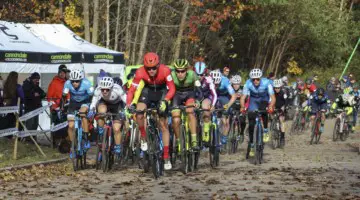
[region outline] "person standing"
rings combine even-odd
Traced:
[[[22,87],[24,92],[24,96],[25,112],[26,113],[30,112],[38,108],[42,107],[42,100],[46,95],[46,93],[40,88],[39,84],[40,78],[40,74],[36,72],[33,72],[30,77],[25,80]],[[39,120],[39,119],[38,115],[26,120],[26,128],[29,130],[36,130],[38,126]]]
[[[18,84],[18,73],[14,71],[13,71],[11,72],[10,72],[5,82],[4,81],[3,100],[3,105],[6,106],[17,106],[18,98],[20,98],[20,113],[18,114],[22,115],[23,114],[24,104],[23,106],[24,100],[24,93],[22,88],[20,84]],[[0,124],[0,130],[3,129],[16,127],[15,126],[16,119],[14,113],[10,113],[2,117]]]
[[[223,68],[223,75],[228,78],[230,73],[230,68],[226,66],[226,67]]]

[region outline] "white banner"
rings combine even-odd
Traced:
[[[50,103],[49,105],[41,107],[37,109],[27,113],[20,117],[19,118],[20,121],[24,121],[29,119],[35,116],[39,115],[43,112],[49,107],[52,105]]]
[[[62,123],[55,125],[57,126],[53,126],[51,129],[51,132],[54,132],[66,127],[67,125],[68,127],[68,121]]]
[[[49,130],[44,130],[40,131],[36,130],[29,130],[25,131],[21,131],[14,134],[15,135],[18,137],[26,137],[31,135],[34,136],[44,133],[51,131]]]
[[[17,106],[7,106],[3,107],[0,107],[0,114],[16,113],[20,112],[19,111],[19,107]]]
[[[13,135],[18,132],[17,128],[10,128],[6,129],[0,130],[0,138],[3,137],[4,137],[8,136]]]

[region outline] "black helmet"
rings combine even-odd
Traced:
[[[312,84],[312,79],[309,78],[304,82],[308,85]]]
[[[325,92],[326,91],[322,88],[318,88],[320,89],[317,89],[317,94],[323,96],[324,96]]]

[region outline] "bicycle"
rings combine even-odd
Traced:
[[[105,118],[104,132],[102,136],[98,134],[97,138],[97,142],[96,163],[96,170],[97,170],[101,167],[104,173],[105,172],[109,172],[115,162],[114,145],[115,145],[114,138],[114,133],[112,129],[112,127],[113,117],[118,115],[120,114],[104,113],[98,113],[97,116],[104,116]],[[117,159],[119,159],[119,164],[121,164],[121,157]],[[100,144],[99,141],[103,141]]]
[[[74,115],[75,116],[74,123],[74,131],[72,135],[71,150],[71,158],[73,166],[74,171],[78,170],[80,165],[81,170],[82,169],[86,169],[86,163],[87,149],[89,148],[85,147],[85,146],[88,141],[87,135],[83,135],[81,119],[80,115],[83,114],[87,114],[75,110]]]
[[[270,126],[271,141],[271,145],[273,149],[280,148],[280,135],[281,131],[280,129],[281,125],[280,120],[279,118],[282,111],[281,109],[276,109],[272,117],[272,120]]]
[[[233,111],[231,115],[231,122],[229,134],[228,139],[229,137],[228,146],[228,152],[229,154],[234,153],[236,153],[238,148],[239,144],[241,145],[244,141],[244,135],[241,135],[240,133],[241,123],[241,119],[239,119],[245,116],[241,113],[242,112],[235,110],[237,111]]]
[[[321,128],[321,123],[322,113],[326,111],[320,110],[316,112],[316,116],[314,120],[314,123],[312,127],[311,136],[310,145],[315,144],[319,144],[319,142],[321,135],[320,126]]]
[[[191,105],[193,106],[177,106],[170,108],[170,110],[174,110],[179,109],[181,112],[181,117],[180,115],[181,120],[180,127],[180,146],[177,150],[177,154],[181,156],[180,157],[182,162],[183,173],[186,174],[189,172],[194,171],[194,169],[197,169],[198,160],[199,158],[200,152],[192,148],[192,141],[190,132],[189,127],[189,123],[188,118],[185,111],[188,108],[192,108],[195,106]]]
[[[123,135],[124,153],[124,159],[126,163],[129,159],[130,157],[132,160],[132,164],[137,163],[139,164],[139,168],[143,168],[142,167],[139,162],[140,158],[141,151],[140,146],[140,134],[138,126],[133,116],[130,118],[129,119],[129,124],[128,131]]]
[[[141,113],[145,113],[146,123],[146,137],[149,147],[147,151],[142,153],[144,153],[144,158],[141,159],[143,163],[144,168],[144,172],[148,172],[150,167],[151,166],[153,174],[155,179],[157,179],[162,175],[164,175],[164,170],[163,149],[163,145],[162,140],[160,136],[160,133],[157,127],[158,123],[158,109],[156,108],[148,108],[144,110],[136,110],[135,112],[140,114]]]
[[[333,141],[337,141],[337,140],[339,137],[341,141],[345,141],[347,138],[349,134],[350,130],[348,121],[346,120],[347,114],[346,116],[346,111],[342,109],[336,109],[337,116],[336,119],[333,132]]]
[[[262,164],[263,160],[263,156],[264,144],[263,140],[264,128],[262,116],[262,114],[266,113],[267,115],[267,111],[265,110],[254,110],[256,111],[251,111],[256,114],[255,125],[254,129],[255,143],[254,148],[255,146],[255,156],[254,163],[255,165],[259,164]]]

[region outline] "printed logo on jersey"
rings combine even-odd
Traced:
[[[166,79],[168,80],[166,81],[172,81],[172,76],[170,75],[168,75]]]

